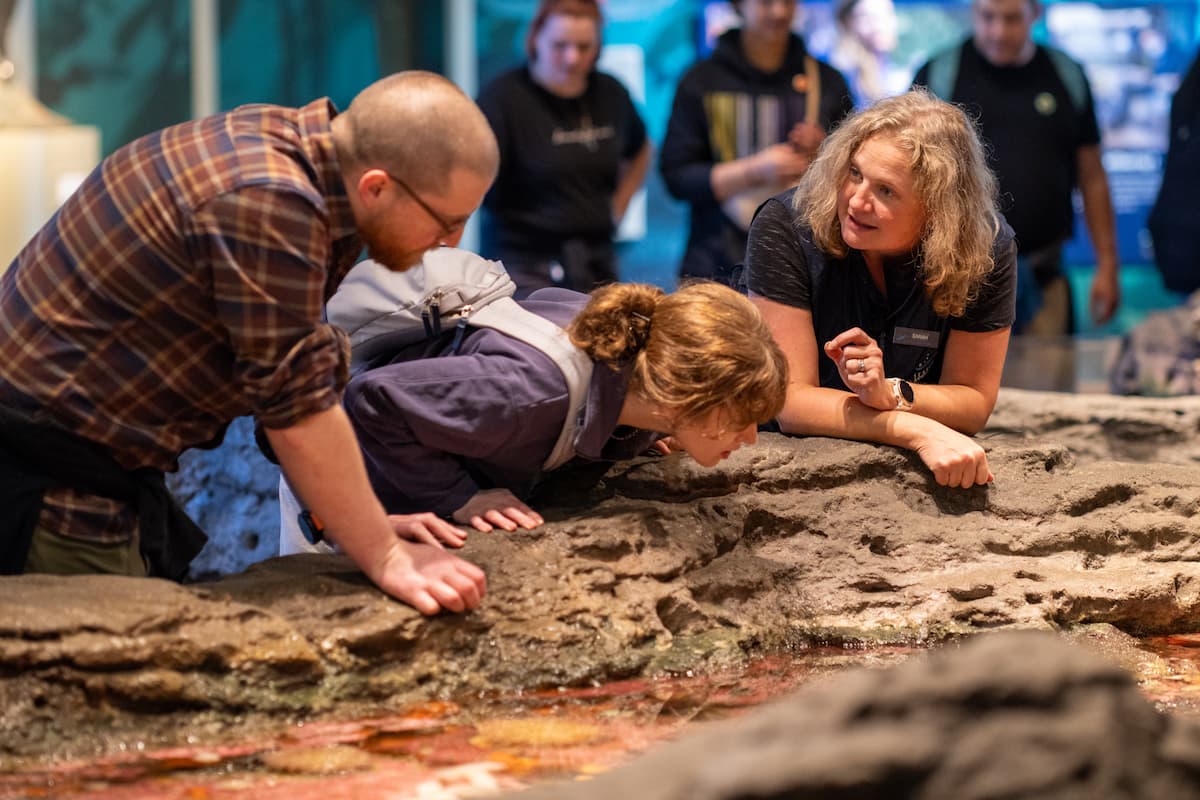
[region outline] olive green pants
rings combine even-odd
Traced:
[[[141,577],[147,576],[147,569],[141,554],[137,536],[126,542],[110,543],[91,542],[64,536],[49,531],[39,526],[35,528],[24,572],[63,575],[100,574],[114,574]]]
[[[1073,332],[1072,296],[1068,279],[1064,276],[1058,276],[1042,289],[1042,305],[1028,324],[1025,333],[1033,335],[1048,336],[1070,336]]]

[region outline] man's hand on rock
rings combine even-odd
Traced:
[[[397,539],[382,563],[373,566],[368,575],[384,591],[427,615],[436,614],[444,608],[454,612],[470,611],[478,607],[486,590],[486,578],[482,569],[437,547]]]

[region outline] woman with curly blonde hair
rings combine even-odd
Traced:
[[[968,487],[993,479],[983,449],[969,437],[984,426],[995,404],[1014,314],[1016,250],[1012,232],[996,208],[996,187],[975,128],[960,109],[918,89],[880,102],[847,120],[827,138],[800,186],[765,203],[751,228],[745,266],[746,286],[788,359],[792,379],[778,425],[787,433],[831,436],[897,445],[916,451],[941,485]]]
[[[455,350],[452,332],[431,344],[423,343],[355,376],[347,386],[344,403],[362,448],[372,486],[389,515],[428,512],[480,530],[534,528],[543,518],[526,504],[561,433],[569,408],[567,379],[551,359],[535,347],[492,328],[470,328]],[[758,425],[778,415],[787,389],[787,362],[754,304],[731,288],[713,283],[691,283],[669,294],[645,284],[613,284],[586,294],[556,287],[537,290],[520,304],[565,329],[573,343],[595,363],[573,446],[574,458],[601,464],[631,458],[670,436],[670,450],[686,451],[700,465],[711,468],[745,443],[755,443]],[[319,549],[307,544],[291,513],[283,513],[281,544],[282,554]],[[420,540],[461,546],[466,533],[432,518]]]

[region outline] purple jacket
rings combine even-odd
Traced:
[[[362,448],[372,486],[389,514],[429,511],[445,516],[460,508],[479,490],[505,487],[521,498],[529,496],[561,431],[568,408],[567,381],[551,359],[533,347],[491,329],[470,329],[457,354],[448,355],[449,337],[402,352],[391,363],[370,369],[354,378],[347,387],[344,403]],[[648,431],[620,440],[611,438],[625,397],[629,375],[597,364],[592,376],[582,422],[575,440],[576,457],[595,461],[627,459],[647,449],[660,435]],[[535,292],[521,305],[563,327],[587,304],[588,295],[555,287]]]

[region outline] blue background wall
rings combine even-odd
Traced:
[[[365,0],[222,0],[218,3],[220,80],[218,101],[222,110],[253,101],[296,106],[326,95],[342,107],[363,87],[385,73],[411,67],[441,70],[442,61],[440,3],[405,3]],[[154,0],[36,0],[38,94],[44,103],[75,121],[98,126],[102,132],[103,155],[145,133],[188,119],[191,114],[190,4]]]
[[[190,29],[187,3],[140,0],[37,0],[36,7],[38,93],[42,102],[76,122],[98,126],[102,135],[102,155],[152,130],[187,119],[190,113]]]

